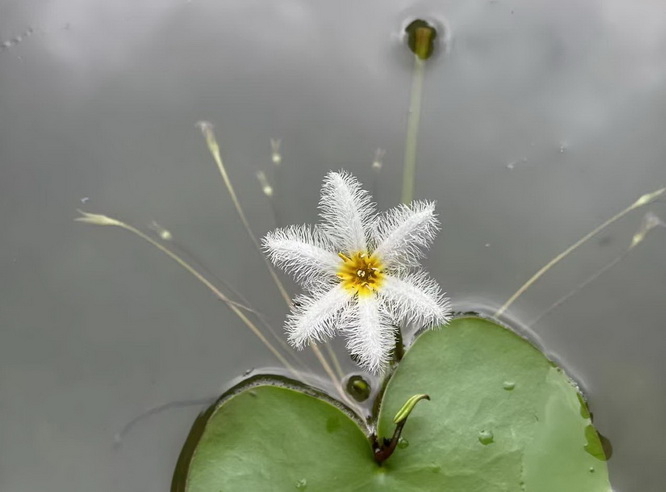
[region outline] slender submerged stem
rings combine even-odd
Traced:
[[[617,256],[614,259],[607,263],[600,269],[555,302],[530,322],[527,326],[532,327],[552,311],[557,308],[589,284],[616,265],[626,256],[630,249],[627,249]]]
[[[425,69],[425,60],[414,54],[414,66],[412,80],[406,141],[405,146],[405,150],[403,176],[403,183],[401,200],[404,204],[413,201],[415,177],[417,141],[422,102],[422,92]]]
[[[276,227],[281,227],[282,222],[278,209],[275,198],[276,197],[270,196],[267,199],[269,203],[273,217],[274,222]]]
[[[556,256],[540,269],[511,296],[498,310],[495,314],[495,317],[499,317],[529,288],[549,270],[559,262],[583,244],[603,230],[633,210],[652,202],[664,192],[666,188],[662,188],[654,192],[643,195],[638,200],[591,231],[573,244],[561,253]]]
[[[333,370],[321,351],[319,347],[313,342],[310,346],[323,368],[326,373],[343,400],[354,405],[350,401],[340,383],[340,380],[336,376]]]
[[[263,193],[266,197],[272,212],[274,221],[276,227],[281,227],[281,221],[276,202],[275,197],[275,189],[269,182],[265,172],[261,170],[256,173],[257,178],[259,182]]]
[[[325,345],[328,355],[331,359],[333,363],[336,372],[339,379],[341,379],[345,376],[339,361],[329,341]]]
[[[256,236],[252,230],[241,205],[238,199],[234,188],[228,175],[220,154],[219,146],[213,132],[212,125],[206,122],[200,122],[199,126],[205,137],[210,152],[217,166],[221,176],[238,214],[245,229],[253,244],[261,256],[268,270],[280,293],[289,306],[291,303],[291,299],[284,286],[266,257],[263,253],[259,242]]]
[[[253,307],[248,299],[230,283],[211,272],[193,255],[191,251],[175,240],[170,236],[169,242],[172,252],[179,255],[183,260],[189,263],[192,268],[197,270],[201,275],[206,276],[222,286],[237,297],[241,303],[236,303],[238,307],[252,313],[294,362],[302,369],[307,371],[309,369],[302,359],[296,356],[295,352],[275,330],[266,319],[264,315]],[[236,302],[232,300],[228,302]]]
[[[264,262],[268,270],[280,293],[288,305],[292,305],[290,296],[266,257],[263,253],[258,240],[251,228],[236,194],[235,190],[229,178],[222,160],[218,144],[211,124],[207,122],[200,122],[199,126],[205,137],[210,152],[216,164],[233,203],[247,233]],[[323,368],[343,397],[345,397],[344,391],[320,349],[315,344],[311,344],[312,349]]]
[[[121,430],[114,435],[114,441],[116,445],[119,445],[129,432],[140,422],[150,417],[175,408],[183,408],[191,406],[195,406],[210,405],[216,401],[218,397],[217,395],[203,398],[175,401],[169,402],[152,407],[135,417],[124,425]]]
[[[191,274],[204,285],[220,299],[225,302],[232,311],[259,339],[278,360],[297,377],[298,373],[292,364],[269,342],[261,331],[246,315],[241,309],[204,276],[187,262],[178,255],[165,246],[161,244],[134,227],[119,221],[118,226],[136,235],[149,243],[167,255]]]
[[[561,305],[582,289],[623,260],[630,251],[641,243],[646,237],[650,231],[656,227],[666,227],[666,223],[653,213],[648,212],[644,217],[640,227],[634,235],[630,244],[625,250],[594,273],[577,286],[555,302],[528,324],[528,328],[534,325],[549,313]]]

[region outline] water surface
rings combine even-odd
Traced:
[[[314,222],[321,179],[327,170],[345,167],[370,187],[375,179],[371,165],[376,147],[386,149],[376,197],[382,209],[398,202],[412,60],[401,41],[401,28],[418,15],[450,28],[449,52],[436,54],[426,72],[415,195],[437,200],[444,228],[426,264],[461,309],[494,310],[550,258],[643,194],[664,185],[666,40],[666,7],[659,1],[420,1],[407,6],[399,1],[338,2],[173,0],[156,2],[55,0],[50,2],[1,0],[0,5],[0,272],[0,489],[13,491],[166,490],[178,452],[199,407],[164,412],[136,427],[117,449],[112,435],[136,415],[163,402],[216,395],[226,383],[249,368],[275,364],[270,355],[218,300],[162,255],[120,230],[84,227],[73,222],[76,207],[106,213],[144,227],[156,219],[213,272],[236,286],[279,327],[286,311],[225,194],[195,121],[214,121],[229,171],[255,230],[261,235],[275,224],[254,172],[270,168],[270,138],[282,138],[283,164],[276,190],[281,216],[290,223]],[[584,385],[600,431],[610,438],[616,451],[609,465],[614,488],[622,492],[659,490],[666,452],[656,434],[666,410],[663,316],[665,278],[664,230],[656,230],[615,267],[532,327],[532,334]],[[643,210],[630,214],[558,266],[514,305],[508,316],[523,326],[626,248],[641,221]],[[650,209],[665,216],[663,203]]]

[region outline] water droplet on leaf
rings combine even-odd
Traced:
[[[478,439],[481,444],[486,445],[490,444],[494,442],[494,436],[492,432],[487,430],[483,430],[479,432]]]
[[[516,385],[515,381],[512,381],[508,380],[503,382],[503,389],[509,391],[513,390],[514,389]]]

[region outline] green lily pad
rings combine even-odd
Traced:
[[[427,393],[431,400],[419,403],[410,415],[395,453],[380,466],[375,462],[366,425],[340,404],[312,389],[271,376],[257,376],[231,390],[197,420],[178,462],[172,486],[172,491],[203,492],[268,491],[349,491],[546,492],[611,492],[603,449],[582,398],[567,376],[526,340],[493,322],[473,317],[458,318],[445,327],[422,334],[407,352],[387,385],[378,417],[378,435],[390,438],[394,429],[393,417],[406,401],[416,393]]]

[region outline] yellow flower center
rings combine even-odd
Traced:
[[[357,252],[349,256],[339,252],[339,255],[343,262],[338,271],[337,275],[341,280],[343,287],[352,292],[362,296],[370,295],[379,289],[383,281],[382,265],[378,258],[363,252]]]

